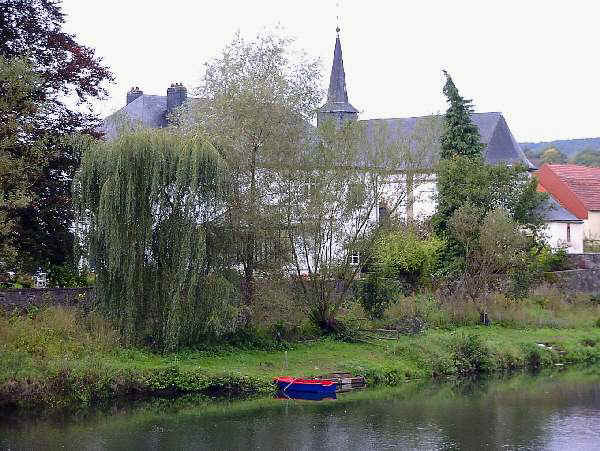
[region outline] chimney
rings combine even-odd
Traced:
[[[187,97],[187,89],[180,83],[175,83],[170,86],[167,90],[167,110],[166,114],[168,119],[174,109],[182,105],[185,101]]]
[[[140,90],[139,87],[132,87],[130,91],[127,93],[126,104],[128,104],[134,101],[135,100],[139,97],[143,95],[143,91]]]

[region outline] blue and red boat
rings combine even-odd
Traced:
[[[324,396],[335,396],[337,387],[337,383],[331,380],[315,379],[307,379],[288,377],[277,377],[274,381],[276,382],[280,391],[284,393],[289,391],[294,392],[315,393]]]

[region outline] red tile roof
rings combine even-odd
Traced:
[[[558,200],[561,205],[569,210],[581,219],[586,219],[588,211],[596,211],[600,210],[600,168],[593,168],[584,166],[569,164],[545,164],[540,169],[537,175],[540,181],[541,189],[550,193]]]

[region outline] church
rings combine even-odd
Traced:
[[[389,139],[398,140],[411,135],[414,130],[434,116],[402,118],[386,118],[363,120],[359,119],[359,110],[350,103],[346,83],[342,49],[338,27],[335,41],[333,59],[326,102],[317,112],[317,126],[328,120],[333,120],[339,124],[348,121],[358,121],[368,133],[385,128]],[[187,89],[181,84],[173,84],[167,89],[166,96],[145,94],[137,87],[131,89],[127,94],[125,106],[105,119],[103,123],[102,130],[107,139],[113,139],[119,134],[120,124],[134,122],[144,127],[155,128],[162,128],[169,125],[169,115],[174,109],[193,99],[187,98]],[[487,112],[471,114],[472,122],[477,126],[484,149],[485,160],[490,164],[506,164],[510,165],[523,164],[531,174],[537,171],[536,167],[529,161],[511,132],[506,121],[501,112]],[[580,235],[578,231],[582,226],[581,221],[553,199],[549,199],[550,208],[546,216],[548,240],[554,247],[563,246],[571,253],[581,253],[583,248],[582,240],[573,243],[571,237]],[[433,167],[436,158],[432,158],[422,170],[430,173],[429,177],[420,180],[419,184],[411,187],[407,199],[398,213],[407,217],[422,219],[433,214],[435,210],[435,196],[436,188]],[[372,220],[379,221],[379,211],[376,211]]]

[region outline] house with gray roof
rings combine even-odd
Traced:
[[[580,219],[564,207],[550,194],[542,208],[542,214],[544,218],[545,226],[544,232],[546,237],[546,241],[554,248],[564,248],[569,253],[577,254],[583,253],[584,229],[584,221]]]
[[[184,104],[187,100],[187,89],[180,83],[174,83],[168,88],[165,96],[144,94],[138,87],[134,87],[127,93],[125,106],[104,119],[101,130],[104,134],[105,139],[110,140],[116,138],[122,129],[134,126],[138,126],[150,128],[161,128],[166,127],[169,123],[169,116],[174,110]]]

